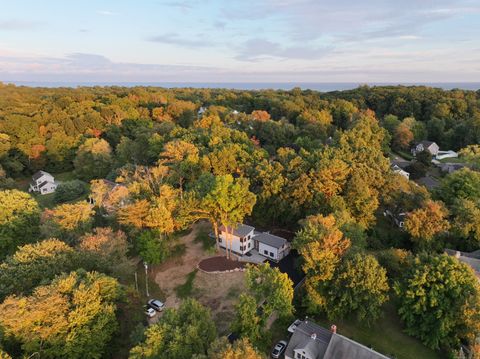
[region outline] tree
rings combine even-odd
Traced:
[[[414,136],[412,132],[406,124],[402,123],[396,127],[393,136],[393,144],[397,149],[404,150],[408,150],[412,141],[414,140]]]
[[[231,325],[231,330],[242,338],[247,338],[255,346],[259,345],[261,341],[263,333],[262,330],[264,324],[263,320],[259,316],[257,310],[257,301],[253,296],[246,294],[241,294],[238,302],[235,307],[235,317]]]
[[[447,219],[448,212],[442,202],[427,200],[422,207],[408,213],[404,226],[406,230],[411,236],[413,241],[419,245],[423,246],[431,242],[437,235],[441,234],[449,229],[450,225]]]
[[[131,272],[132,266],[128,259],[127,255],[129,246],[128,244],[126,235],[121,231],[113,231],[110,227],[102,228],[94,228],[93,233],[89,233],[83,236],[79,240],[79,249],[86,255],[90,255],[91,259],[95,262],[95,266],[99,269],[110,272],[117,276],[127,274]]]
[[[107,276],[93,272],[86,272],[78,271],[56,279],[49,285],[37,287],[31,296],[25,297],[9,296],[0,306],[0,324],[4,329],[6,335],[14,337],[21,345],[24,355],[28,356],[38,352],[42,357],[49,358],[67,357],[72,358],[100,358],[105,352],[106,347],[116,329],[115,302],[119,297],[119,285],[116,280]]]
[[[455,203],[451,210],[454,218],[452,224],[453,232],[461,238],[468,240],[464,245],[465,247],[473,249],[477,248],[480,243],[480,209],[476,203],[467,199],[458,199]]]
[[[56,203],[61,203],[69,201],[76,199],[81,196],[87,192],[87,187],[85,182],[78,180],[73,180],[71,181],[61,182],[56,189],[54,197]]]
[[[52,280],[56,275],[74,270],[81,266],[81,258],[72,248],[63,242],[56,239],[49,239],[33,244],[29,244],[18,248],[14,255],[6,258],[4,262],[0,264],[0,302],[8,295],[15,294],[17,295],[28,293],[43,281],[47,281]]]
[[[60,205],[51,210],[45,210],[43,216],[44,221],[50,221],[64,231],[76,231],[81,232],[88,229],[91,223],[94,212],[90,204],[85,201],[76,202],[76,203]]]
[[[76,174],[83,180],[90,180],[94,178],[104,178],[110,170],[113,161],[112,158],[112,151],[108,142],[102,139],[92,138],[88,138],[78,149],[74,164]]]
[[[467,168],[462,169],[449,174],[442,180],[440,187],[437,189],[437,194],[447,205],[451,205],[458,199],[466,199],[474,201],[480,201],[480,173],[476,171],[473,171]]]
[[[249,181],[244,178],[234,179],[231,175],[215,176],[204,175],[200,180],[197,189],[200,195],[200,200],[197,208],[193,208],[192,210],[197,218],[205,218],[209,220],[213,227],[217,243],[217,251],[219,248],[218,236],[219,232],[219,225],[222,224],[228,229],[227,232],[231,231],[237,224],[242,222],[245,216],[251,214],[254,205],[256,201],[256,197],[253,193],[249,191]],[[230,238],[227,238],[226,248],[227,256],[229,256],[229,251],[228,247]]]
[[[145,332],[145,340],[133,348],[130,353],[130,358],[134,359],[138,358],[147,359],[179,359],[190,358],[196,354],[207,354],[207,350],[216,337],[216,329],[209,310],[193,299],[187,299],[182,303],[178,309],[167,309],[157,323],[148,327]]]
[[[152,264],[159,264],[165,261],[170,255],[171,249],[167,239],[162,237],[160,233],[156,230],[151,230],[147,231],[143,231],[138,237],[136,242],[136,246],[139,254],[145,262]]]
[[[378,318],[380,314],[381,307],[388,299],[389,286],[387,282],[386,270],[378,264],[374,256],[357,253],[350,258],[346,258],[338,269],[333,278],[327,285],[325,301],[325,311],[330,319],[340,318],[344,318],[348,315],[355,314],[358,320],[364,322],[370,322]]]
[[[467,162],[473,166],[473,168],[478,169],[480,168],[480,145],[474,144],[475,145],[471,145],[467,146],[459,151],[459,155],[464,158]]]
[[[479,284],[471,268],[454,258],[447,255],[430,255],[417,257],[411,268],[405,275],[404,279],[395,285],[395,291],[400,301],[399,314],[405,324],[407,333],[418,338],[427,346],[434,349],[445,347],[452,349],[457,348],[462,340],[472,343],[480,331],[480,291]]]
[[[227,337],[221,337],[212,343],[212,345],[208,352],[208,359],[262,359],[265,357],[255,349],[251,344],[247,338],[243,338],[238,340],[233,343],[233,345],[229,343]]]
[[[263,309],[265,318],[268,318],[275,310],[281,318],[293,314],[293,306],[292,304],[294,291],[293,290],[293,283],[286,273],[282,273],[279,269],[270,267],[269,263],[257,265],[248,265],[245,275],[247,286],[254,295],[258,305],[264,301]]]
[[[37,202],[27,193],[15,190],[0,191],[0,259],[14,252],[18,246],[26,243],[33,242],[37,239],[39,232],[40,211]]]

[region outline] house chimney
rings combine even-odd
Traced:
[[[331,328],[331,332],[336,334],[337,332],[337,326],[334,324],[332,324],[330,330]]]
[[[315,340],[317,337],[316,333],[312,333],[311,335],[311,339]]]
[[[460,251],[456,251],[455,254],[455,258],[459,259],[461,255]]]

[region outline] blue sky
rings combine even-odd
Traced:
[[[46,0],[40,1],[0,0],[0,81],[173,82],[462,82],[467,81],[480,82],[480,0],[215,0],[73,1]]]

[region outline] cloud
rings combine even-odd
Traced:
[[[261,61],[269,58],[290,59],[312,60],[321,58],[333,50],[333,47],[324,46],[326,47],[294,46],[282,46],[276,43],[260,38],[254,38],[245,42],[235,58],[242,61]]]
[[[208,47],[214,44],[201,35],[197,35],[191,38],[183,37],[176,33],[168,33],[149,37],[147,40],[153,42],[174,45],[190,48],[203,47]]]
[[[0,31],[4,30],[7,31],[27,30],[34,29],[40,26],[42,24],[41,23],[33,21],[17,20],[0,20]]]

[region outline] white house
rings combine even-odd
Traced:
[[[286,239],[267,233],[256,233],[253,238],[254,242],[254,246],[261,255],[266,257],[275,261],[279,261],[289,254],[290,250],[290,243]]]
[[[234,228],[228,226],[228,248],[233,252],[240,255],[243,255],[250,251],[254,246],[253,240],[254,232],[254,227],[243,224],[239,224]],[[222,226],[218,229],[220,230],[219,239],[219,243],[222,248],[226,248],[227,244],[227,232],[226,227]]]
[[[458,153],[452,150],[447,150],[449,151],[438,151],[437,156],[436,154],[436,159],[439,160],[447,158],[458,158]]]
[[[200,118],[203,116],[207,109],[205,107],[201,106],[198,111],[197,113],[197,117]]]
[[[43,171],[37,171],[32,177],[32,182],[30,183],[29,192],[38,192],[43,195],[53,193],[56,189],[59,184],[54,181],[54,177],[50,173]]]
[[[429,141],[421,141],[413,147],[411,151],[413,155],[415,155],[426,150],[427,151],[433,156],[437,155],[439,151],[439,147],[435,142]]]
[[[399,174],[403,176],[408,179],[409,179],[409,177],[410,173],[402,169],[402,168],[395,164],[396,165],[392,165],[392,171],[397,174]]]
[[[330,331],[308,320],[304,320],[296,328],[291,337],[285,352],[285,359],[389,359],[388,357],[377,352],[361,344],[341,335],[336,333],[336,326],[333,325]]]

